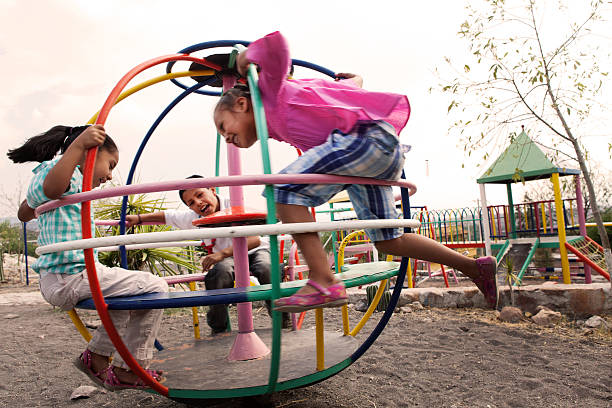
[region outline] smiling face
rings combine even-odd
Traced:
[[[96,188],[107,181],[112,180],[112,171],[118,163],[119,159],[119,154],[117,150],[112,151],[105,149],[99,149],[97,154],[94,168],[93,173],[92,188]]]
[[[206,216],[211,214],[220,210],[219,201],[214,191],[214,187],[209,188],[197,188],[185,190],[182,196],[182,198],[186,205],[193,211],[202,216]]]
[[[226,143],[230,143],[240,148],[247,148],[253,145],[257,140],[257,136],[253,112],[250,103],[246,97],[237,97],[231,110],[220,107],[215,110],[214,116],[214,120],[217,130],[225,139]]]

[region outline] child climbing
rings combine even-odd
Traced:
[[[118,148],[101,125],[73,127],[56,126],[44,133],[29,139],[20,147],[9,151],[7,156],[16,163],[35,161],[42,163],[33,170],[34,175],[29,185],[26,199],[21,205],[18,212],[19,219],[24,222],[35,218],[34,209],[48,201],[81,192],[83,177],[81,173],[88,149],[98,147],[92,182],[94,188],[112,179],[112,171],[119,161]],[[70,310],[80,301],[91,297],[83,250],[69,250],[41,255],[31,268],[40,274],[40,289],[43,296],[49,303],[64,310]],[[84,352],[75,360],[75,365],[97,383],[111,390],[147,387],[140,378],[134,374],[116,351],[103,326],[95,331]],[[153,356],[153,346],[161,321],[163,310],[108,310],[113,322],[121,333],[127,347],[142,367],[147,368]],[[148,272],[127,270],[116,267],[110,268],[96,262],[96,271],[103,296],[126,296],[154,292],[166,292],[169,288],[164,280]],[[81,239],[81,204],[69,204],[41,214],[38,218],[40,229],[38,244],[43,245]],[[159,381],[162,377],[162,371],[147,370],[150,375]],[[61,156],[54,158],[59,149]]]
[[[259,84],[270,138],[286,142],[305,152],[296,161],[280,172],[289,174],[312,173],[366,177],[387,180],[397,180],[401,175],[404,159],[398,136],[408,120],[411,108],[406,96],[390,93],[372,92],[361,89],[361,78],[353,74],[339,74],[336,81],[317,79],[299,80],[286,78],[291,63],[287,41],[279,32],[274,32],[250,44],[248,48],[237,56],[237,70],[244,77],[250,63],[256,64],[259,72]],[[347,191],[359,219],[394,219],[398,217],[391,186],[275,184],[274,191],[279,218],[286,223],[313,222],[308,207],[320,206],[343,189]],[[471,258],[464,256],[425,236],[403,232],[397,228],[365,230],[378,250],[391,255],[411,257],[448,265],[461,271],[473,280],[491,307],[496,305],[498,293],[495,277],[496,261],[494,257]],[[335,278],[327,263],[325,253],[317,233],[301,233],[293,236],[310,269],[308,284],[291,296],[275,301],[275,311],[299,312],[315,308],[339,306],[348,303],[344,284]],[[214,123],[227,142],[246,149],[258,141],[249,90],[242,84],[227,91],[220,99],[214,111]]]

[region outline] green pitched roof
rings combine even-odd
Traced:
[[[477,181],[479,184],[492,183],[497,183],[504,184],[526,180],[533,180],[547,177],[554,173],[561,175],[580,174],[579,170],[560,168],[553,164],[533,141],[522,131],[492,165]]]

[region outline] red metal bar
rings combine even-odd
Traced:
[[[595,270],[606,279],[610,281],[610,275],[598,265],[587,257],[581,252],[570,244],[566,242],[565,244],[566,248],[570,251],[585,263]]]
[[[162,395],[168,396],[168,388],[162,385],[145,371],[134,358],[121,339],[108,313],[108,307],[104,300],[96,273],[93,249],[84,249],[85,261],[92,297],[102,323],[109,337],[119,354],[134,373],[153,389]],[[141,72],[151,67],[165,62],[181,60],[196,62],[214,69],[220,70],[219,66],[202,59],[183,54],[173,54],[151,59],[135,67],[122,77],[107,98],[96,120],[96,124],[104,124],[117,98],[128,82]],[[86,192],[92,190],[93,173],[98,147],[88,149],[83,176],[83,186],[82,191]],[[83,239],[92,238],[91,219],[91,201],[82,202],[81,218],[82,234]]]

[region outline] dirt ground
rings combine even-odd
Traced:
[[[567,319],[554,327],[542,328],[527,322],[515,324],[499,323],[494,312],[477,309],[425,309],[409,313],[395,313],[381,336],[360,360],[331,379],[305,388],[282,392],[267,399],[247,399],[225,402],[214,406],[235,407],[260,406],[301,408],[310,407],[401,407],[409,406],[462,407],[612,407],[612,337],[605,330],[586,331]],[[86,399],[70,400],[71,391],[82,385],[93,385],[88,378],[73,366],[72,361],[84,348],[85,344],[66,315],[46,304],[0,307],[0,407],[187,407],[187,405],[141,391],[131,390],[113,393],[100,390]],[[165,314],[159,339],[165,345],[192,339],[190,316],[181,311]],[[255,308],[256,325],[265,326],[271,323],[263,308]],[[339,313],[326,313],[326,327],[340,327]],[[0,286],[0,295],[17,292],[26,293],[37,289]],[[96,324],[96,314],[82,313],[84,321]],[[351,308],[351,320],[355,321],[362,314]],[[311,312],[305,322],[306,327],[314,325]],[[365,328],[371,330],[374,324],[370,322]],[[364,339],[367,331],[357,338]]]
[[[478,309],[424,309],[408,313],[395,313],[380,337],[361,359],[337,375],[319,384],[275,394],[268,398],[231,400],[211,405],[221,407],[290,407],[295,408],[364,407],[612,407],[612,335],[609,330],[587,329],[566,318],[553,327],[539,327],[527,321],[515,324],[500,323],[494,311]],[[72,365],[72,361],[86,346],[66,314],[44,303],[26,305],[0,304],[0,407],[146,407],[183,408],[187,405],[142,391],[131,390],[114,393],[99,389],[86,399],[70,400],[71,393],[81,385],[95,385]],[[159,340],[166,346],[192,341],[191,316],[183,309],[164,314]],[[0,300],[8,294],[25,296],[37,291],[36,275],[26,287],[13,267],[5,265],[5,275],[9,282],[0,283]],[[255,327],[269,327],[271,323],[263,307],[255,306]],[[341,328],[339,311],[326,312],[326,329]],[[80,311],[81,317],[90,327],[100,324],[95,312]],[[381,316],[378,312],[357,337],[362,342]],[[363,314],[350,307],[351,322],[355,322]],[[313,313],[308,313],[303,327],[313,327]],[[202,316],[202,334],[209,334]],[[233,327],[237,327],[234,306],[232,309]],[[612,328],[612,316],[605,317]],[[207,376],[220,374],[200,373]]]

